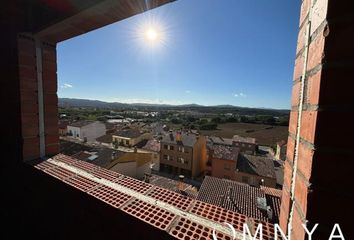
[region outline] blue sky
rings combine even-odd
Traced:
[[[194,103],[206,105],[232,104],[236,106],[278,108],[289,109],[290,105],[292,79],[297,35],[300,1],[286,0],[179,0],[173,3],[110,25],[58,44],[58,97],[94,99],[112,102],[139,102],[173,104],[185,104]],[[150,45],[144,34],[150,26],[156,30],[159,40]]]

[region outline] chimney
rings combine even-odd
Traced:
[[[176,142],[181,142],[182,140],[182,136],[181,131],[178,131],[176,134]]]
[[[146,172],[144,175],[144,182],[149,183],[150,181],[150,177],[151,175],[150,174]]]
[[[172,130],[170,130],[169,133],[170,141],[174,141],[174,138]]]
[[[179,179],[178,190],[180,191],[184,191],[184,175],[179,175]]]

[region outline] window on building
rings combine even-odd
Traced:
[[[164,149],[168,149],[168,145],[164,145]]]
[[[185,159],[181,157],[178,157],[177,160],[177,162],[184,164],[188,164],[188,161]]]
[[[174,146],[171,146],[170,144],[170,150],[174,150]]]
[[[230,180],[230,177],[226,175],[224,175],[224,179],[226,179]]]

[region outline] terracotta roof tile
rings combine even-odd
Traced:
[[[195,200],[172,191],[160,188],[155,186],[96,166],[90,163],[83,162],[61,154],[36,165],[36,168],[49,174],[76,188],[81,191],[85,192],[102,201],[162,230],[167,231],[171,236],[181,239],[210,239],[214,227],[218,225],[216,233],[219,239],[231,239],[231,233],[229,228],[223,226],[223,222],[229,222],[234,226],[238,234],[242,234],[242,224],[246,222],[248,217],[244,215],[210,204]],[[271,229],[274,227],[271,224],[263,222],[263,228],[267,230],[264,234],[264,239],[271,239],[272,235]]]
[[[206,176],[199,190],[197,200],[205,202],[216,205],[235,212],[246,215],[253,218],[265,221],[276,222],[278,221],[280,204],[280,197],[275,196],[266,194],[271,190],[267,189],[267,193],[263,189],[250,186],[239,182],[222,179],[208,176]],[[257,206],[257,198],[266,198],[274,213],[274,218],[269,220],[267,213],[261,210]]]

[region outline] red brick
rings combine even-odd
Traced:
[[[34,92],[38,91],[38,87],[37,83],[35,79],[20,79],[20,90],[23,91],[30,91]]]
[[[19,53],[29,55],[35,56],[36,53],[35,44],[34,40],[26,39],[28,38],[23,38],[19,37],[18,40],[18,49]]]
[[[46,117],[53,116],[55,115],[56,117],[58,114],[58,109],[53,107],[53,105],[51,105],[45,104],[44,107],[44,109]]]
[[[58,127],[58,116],[56,115],[49,115],[45,114],[44,120],[45,122],[45,126],[49,126]]]
[[[20,52],[19,55],[18,61],[19,65],[29,66],[31,67],[35,67],[36,65],[36,60],[35,56],[31,55],[24,54]]]
[[[48,125],[50,126],[45,126],[45,134],[53,135],[58,134],[58,125]]]
[[[293,134],[296,134],[297,126],[298,116],[298,112],[294,111],[291,111],[290,115],[289,124],[289,132]]]
[[[301,26],[301,25],[305,19],[309,12],[310,4],[311,0],[303,0],[301,5],[300,16],[299,22],[299,26]]]
[[[291,240],[304,240],[305,238],[305,231],[303,227],[302,228],[303,221],[302,221],[300,216],[296,209],[295,210],[293,216],[292,228],[293,232],[292,230]]]
[[[37,73],[35,67],[21,65],[20,67],[19,65],[19,75],[20,79],[26,79],[28,78],[33,79],[37,79]]]
[[[307,209],[307,204],[308,188],[306,185],[306,184],[303,179],[299,177],[299,175],[296,176],[295,185],[295,198],[297,203],[301,209],[304,215],[306,215]]]
[[[314,41],[311,42],[309,50],[308,57],[307,71],[310,70],[311,70],[318,65],[322,63],[324,56],[324,47],[325,39],[323,35],[321,34],[319,34]]]
[[[51,70],[47,69],[48,70],[43,71],[43,75],[42,76],[43,82],[55,82],[56,85],[57,79],[57,75],[56,71]]]
[[[284,167],[284,181],[283,181],[285,186],[290,189],[291,183],[292,173],[293,169],[291,165],[286,161],[285,160]]]
[[[45,93],[43,97],[44,103],[47,107],[53,106],[57,107],[58,103],[58,98],[56,93],[47,94]]]
[[[56,62],[57,59],[56,54],[56,47],[53,47],[45,45],[43,46],[42,55],[43,61],[47,61]]]
[[[40,157],[39,148],[39,139],[38,137],[34,137],[32,138],[24,138],[23,149],[23,156],[24,160],[32,160]]]
[[[307,90],[306,94],[307,98],[306,99],[308,104],[316,105],[319,104],[320,89],[321,77],[321,71],[319,71],[319,72],[307,79]]]
[[[302,114],[301,127],[300,132],[300,136],[304,139],[310,143],[314,143],[315,139],[316,130],[317,112],[318,111],[303,111]]]
[[[28,102],[22,102],[21,105],[21,113],[24,114],[28,114],[33,113],[37,114],[38,112],[38,104],[36,103],[30,102],[26,101]]]
[[[319,1],[314,1],[311,23],[311,36],[319,27],[320,29],[321,23],[322,25],[325,19],[326,19],[327,11],[328,0],[323,0]]]
[[[293,80],[297,80],[302,76],[304,67],[304,55],[303,53],[297,57],[295,61],[295,65],[294,69]]]
[[[295,144],[295,140],[289,136],[288,138],[287,147],[287,151],[286,156],[288,160],[289,160],[292,164],[294,160]]]
[[[50,135],[45,135],[45,144],[48,145],[59,144],[59,138],[58,134],[52,134]]]
[[[299,104],[300,93],[301,83],[299,82],[297,82],[293,85],[292,90],[291,105],[292,107],[300,105]]]
[[[43,70],[43,72],[56,72],[57,70],[57,63],[52,61],[50,61],[46,60],[42,62]]]
[[[49,93],[56,93],[57,91],[57,83],[56,74],[55,76],[51,76],[50,80],[49,77],[48,79],[49,75],[45,75],[45,81],[43,81],[43,88],[44,92]]]
[[[45,148],[46,156],[49,156],[50,157],[59,153],[59,144],[54,144],[50,145],[47,145]]]
[[[305,44],[306,36],[307,24],[304,24],[299,30],[297,42],[297,46],[296,53],[297,54],[304,48]]]
[[[22,136],[25,137],[29,137],[38,136],[39,132],[39,126],[38,115],[34,114],[23,114],[21,115],[22,121]]]
[[[288,220],[290,209],[290,194],[286,191],[283,189],[281,201],[281,207],[280,211],[279,222],[280,226],[284,233],[287,231],[285,231],[287,228]]]
[[[38,99],[38,95],[36,91],[26,91],[22,90],[20,93],[21,98],[21,102],[31,102],[35,104],[37,103]]]
[[[308,181],[310,179],[312,167],[312,160],[314,153],[314,151],[307,146],[301,143],[300,142],[299,146],[298,169],[302,172]]]

